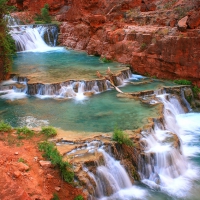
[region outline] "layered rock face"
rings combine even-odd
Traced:
[[[51,14],[55,15],[56,20],[61,21],[59,41],[61,45],[64,45],[70,48],[81,50],[85,50],[90,54],[97,55],[131,65],[134,71],[143,74],[161,78],[176,79],[189,79],[200,87],[200,65],[199,61],[200,55],[200,1],[180,0],[169,1],[165,0],[138,0],[134,1],[130,0],[93,0],[89,1],[85,0],[78,0],[50,1],[45,2],[49,4]],[[27,0],[23,2],[23,7],[27,8],[31,11],[39,12],[41,7],[43,7],[44,1],[39,0],[33,5],[33,1]],[[13,0],[15,3],[20,1]]]

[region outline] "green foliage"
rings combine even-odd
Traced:
[[[200,88],[197,87],[197,86],[193,86],[195,87],[192,87],[192,90],[195,98],[197,98],[199,93],[200,93]]]
[[[109,63],[113,61],[106,58],[107,57],[102,57],[100,60],[105,63]]]
[[[19,127],[21,128],[16,128],[18,136],[18,139],[30,138],[34,135],[34,131],[33,131],[26,127]]]
[[[45,5],[41,10],[41,14],[42,18],[45,23],[51,23],[51,18],[49,14],[49,6],[50,5],[46,4]]]
[[[54,145],[54,144],[47,142],[41,142],[43,143],[39,143],[39,150],[44,152],[43,156],[51,161],[53,165],[55,165],[59,168],[61,175],[66,182],[70,183],[72,182],[74,178],[74,174],[71,170],[72,166],[67,162],[62,160],[62,156],[59,153]]]
[[[0,132],[10,132],[12,128],[11,126],[3,121],[0,121]]]
[[[15,43],[11,36],[10,35],[7,26],[7,22],[5,16],[5,15],[9,13],[10,9],[11,10],[13,9],[11,7],[7,5],[7,0],[0,0],[0,59],[2,60],[3,66],[3,78],[5,78],[7,74],[10,70],[12,63],[12,54],[15,53],[16,49],[15,48]]]
[[[178,80],[175,80],[174,83],[181,85],[191,85],[192,84],[191,81],[186,80],[182,79]]]
[[[177,1],[178,0],[173,0],[165,4],[163,8],[166,9],[170,9]]]
[[[19,158],[18,161],[19,162],[26,163],[26,162],[23,158]]]
[[[83,196],[81,195],[79,195],[75,197],[74,200],[84,200]]]
[[[146,43],[142,43],[140,47],[141,51],[142,50],[146,49],[147,45]]]
[[[60,199],[57,193],[54,193],[53,196],[54,197],[50,200],[59,200]]]
[[[131,139],[129,139],[128,135],[121,130],[117,128],[115,128],[112,136],[112,139],[120,144],[124,144],[128,146],[133,146],[133,143]]]
[[[50,126],[46,127],[42,127],[42,129],[40,133],[44,134],[48,137],[52,137],[56,135],[57,135],[55,128],[54,128]]]
[[[175,8],[175,13],[178,14],[178,18],[180,19],[186,16],[188,11],[190,10],[190,8],[178,6],[178,7]]]

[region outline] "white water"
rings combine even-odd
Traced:
[[[170,95],[164,94],[166,95],[159,95],[158,97],[164,105],[164,123],[165,129],[161,126],[156,126],[152,131],[149,136],[143,139],[146,141],[147,145],[145,153],[146,153],[146,164],[141,171],[142,182],[149,186],[150,188],[157,189],[164,192],[171,196],[178,198],[189,198],[190,200],[191,191],[194,185],[195,181],[199,178],[198,167],[188,160],[188,156],[194,156],[200,152],[199,146],[191,146],[190,143],[194,141],[197,137],[196,135],[194,138],[194,133],[200,135],[200,114],[196,114],[192,113],[188,114],[185,114],[184,111],[179,102],[176,98]],[[175,148],[173,144],[173,139],[169,140],[174,136],[170,132],[177,134],[181,143],[181,148]]]
[[[120,200],[141,199],[146,199],[147,195],[146,191],[136,186],[133,186],[126,171],[119,161],[116,160],[107,153],[102,149],[98,150],[103,154],[105,165],[101,165],[97,167],[96,173],[95,176],[92,172],[88,172],[89,176],[93,179],[96,184],[95,193],[96,197],[100,200],[112,200],[116,199]]]
[[[10,33],[14,40],[15,40],[16,46],[18,51],[23,51],[40,52],[53,51],[58,50],[62,50],[65,48],[61,47],[52,47],[47,45],[44,41],[42,37],[47,29],[47,27],[40,26],[35,28],[27,26],[17,26],[15,27],[10,27]],[[55,43],[54,41],[53,43]]]

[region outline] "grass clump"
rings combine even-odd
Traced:
[[[72,166],[67,162],[62,160],[62,157],[57,150],[53,143],[50,143],[45,141],[38,144],[39,148],[39,150],[44,152],[43,157],[44,157],[51,161],[53,165],[57,166],[59,168],[61,175],[66,182],[71,183],[73,183],[72,182],[74,178],[74,174],[71,170]]]
[[[9,132],[13,129],[12,128],[9,124],[4,122],[5,121],[0,121],[0,132]]]
[[[16,128],[18,137],[18,139],[30,138],[34,135],[34,131],[31,130],[27,127],[19,127],[21,128]]]
[[[197,87],[197,86],[193,86],[195,87],[192,87],[192,90],[195,98],[198,98],[198,94],[200,93],[200,88]]]
[[[186,80],[182,79],[183,80],[175,80],[174,83],[181,85],[191,85],[192,84],[191,81]]]
[[[22,159],[24,158],[20,158],[19,157],[18,162],[26,163],[26,160]]]
[[[141,50],[145,50],[147,48],[147,44],[146,43],[142,43],[140,47]]]
[[[46,127],[42,127],[42,129],[40,133],[41,133],[47,136],[48,137],[52,137],[57,135],[56,129],[50,126]]]
[[[60,200],[60,199],[57,193],[54,193],[53,196],[54,197],[50,200]]]
[[[84,200],[83,196],[81,195],[79,195],[75,197],[74,200]]]
[[[128,136],[128,135],[121,130],[117,128],[115,128],[112,136],[112,139],[120,144],[124,144],[128,146],[133,146],[133,142],[132,141]]]
[[[106,58],[107,57],[102,57],[100,60],[105,63],[109,63],[113,61]]]

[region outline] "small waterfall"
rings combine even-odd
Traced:
[[[97,171],[95,177],[97,185],[96,192],[97,190],[97,195],[99,192],[99,197],[101,198],[105,196],[109,196],[117,192],[122,189],[126,188],[130,188],[132,185],[132,184],[127,173],[124,168],[120,163],[121,162],[117,161],[108,154],[103,150],[100,151],[102,152],[104,159],[105,164],[103,167],[102,165],[97,167]]]
[[[138,168],[143,182],[153,188],[162,190],[168,193],[176,196],[183,197],[190,188],[190,177],[188,176],[190,169],[188,162],[184,154],[183,154],[181,138],[182,132],[176,120],[176,116],[180,115],[185,113],[178,99],[173,95],[166,94],[156,96],[163,103],[164,107],[164,120],[162,123],[157,121],[154,122],[154,128],[149,132],[147,130],[142,133],[145,137],[141,141],[144,147],[144,153],[140,154],[139,164]]]
[[[15,26],[20,25],[23,23],[17,18],[13,17],[9,15],[6,15],[5,18],[7,22],[8,26]]]
[[[10,33],[14,40],[16,45],[17,51],[30,51],[35,50],[42,51],[53,50],[48,46],[56,46],[58,34],[58,30],[57,26],[51,25],[23,25],[19,26],[13,26],[9,27],[10,29]]]
[[[184,90],[185,89],[181,88],[181,95],[182,99],[188,110],[188,111],[192,111],[191,107],[187,100],[185,98]]]

